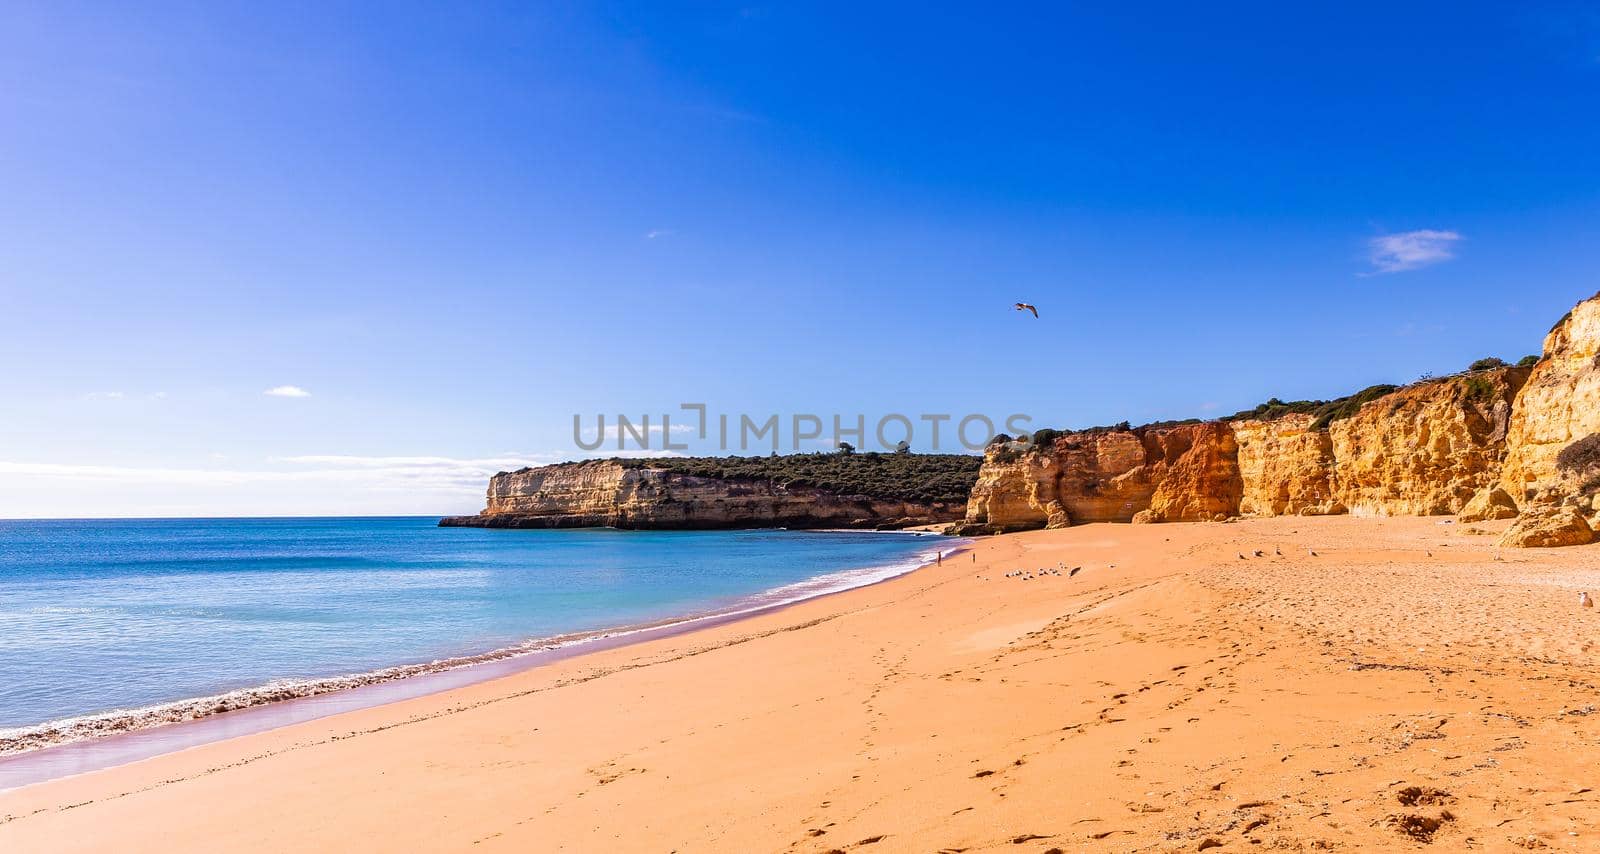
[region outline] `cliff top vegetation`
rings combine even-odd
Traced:
[[[929,502],[938,501],[964,503],[976,481],[983,458],[975,455],[858,452],[846,453],[834,452],[765,456],[625,458],[610,460],[627,468],[649,468],[692,476],[731,480],[749,480],[771,482],[790,487],[811,487],[842,495],[857,495],[877,499]]]

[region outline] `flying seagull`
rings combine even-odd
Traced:
[[[1018,302],[1014,304],[1015,310],[1032,312],[1034,317],[1038,319],[1038,311],[1034,305],[1022,302]]]

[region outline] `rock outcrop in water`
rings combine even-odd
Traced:
[[[1511,545],[1588,543],[1600,521],[1600,295],[1578,304],[1547,336],[1543,357],[1533,366],[1498,366],[1397,388],[1379,387],[1312,412],[1275,401],[1261,407],[1277,416],[1213,422],[1094,430],[1054,435],[1046,446],[1006,441],[990,447],[959,532],[1007,531],[1096,521],[1147,522],[1205,519],[1238,515],[1435,515],[1461,513],[1477,521],[1526,515],[1505,539]]]
[[[815,528],[887,528],[952,521],[964,514],[964,504],[953,501],[922,501],[844,494],[815,487],[786,485],[770,480],[704,477],[652,467],[647,463],[600,460],[551,465],[497,474],[489,483],[487,508],[478,515],[444,518],[441,526],[535,528],[612,527],[630,529],[714,529],[768,527]]]

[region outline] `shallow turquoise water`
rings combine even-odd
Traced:
[[[768,603],[855,585],[908,570],[950,541],[904,534],[761,531],[669,532],[489,530],[435,527],[436,518],[0,521],[0,728],[204,696],[281,680],[313,679],[484,652],[536,639]]]

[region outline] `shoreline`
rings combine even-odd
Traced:
[[[531,639],[507,647],[426,662],[406,663],[358,673],[298,680],[280,680],[218,694],[66,718],[0,730],[0,792],[160,756],[164,754],[349,712],[369,709],[497,679],[575,657],[736,623],[812,601],[884,583],[938,563],[924,553],[907,560],[826,573],[734,599],[725,608],[672,616],[652,621]],[[955,543],[945,557],[969,550],[972,540],[904,531]],[[830,587],[829,579],[843,582]]]

